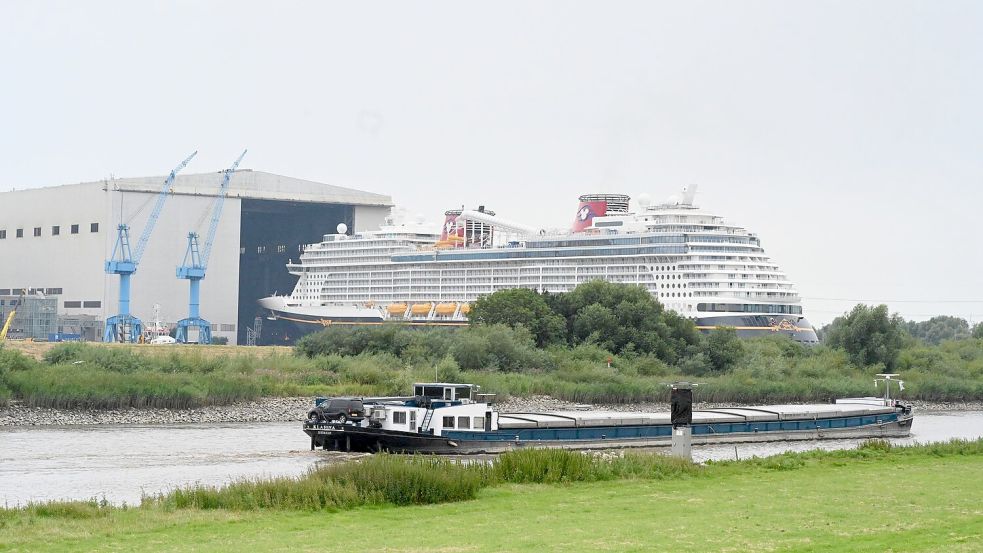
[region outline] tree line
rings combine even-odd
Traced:
[[[692,321],[666,308],[642,287],[596,280],[584,283],[567,293],[541,293],[528,289],[505,289],[480,298],[472,304],[469,327],[456,331],[411,329],[397,325],[356,328],[337,326],[299,340],[297,350],[308,357],[323,355],[359,355],[363,353],[388,353],[415,363],[433,363],[450,371],[493,369],[507,371],[552,370],[567,360],[559,351],[567,350],[607,352],[590,356],[602,362],[611,356],[640,368],[640,373],[696,375],[723,374],[762,363],[762,352],[772,346],[758,346],[756,341],[739,339],[734,328],[719,328],[707,333],[700,332]],[[970,327],[964,319],[942,316],[922,322],[906,321],[897,314],[890,314],[886,305],[870,306],[861,304],[818,331],[824,343],[813,349],[776,334],[783,359],[818,359],[838,351],[857,369],[891,370],[910,369],[913,363],[929,363],[922,348],[932,348],[947,341],[983,339],[983,323]]]

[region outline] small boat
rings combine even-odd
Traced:
[[[415,383],[412,397],[362,398],[365,417],[332,419],[323,415],[326,411],[313,409],[303,427],[311,439],[311,447],[329,450],[408,453],[465,454],[495,453],[528,448],[596,449],[671,446],[673,427],[670,412],[639,413],[602,411],[571,411],[499,413],[494,407],[491,394],[480,394],[479,387],[470,383]],[[692,411],[691,433],[693,446],[703,444],[846,438],[871,438],[904,437],[910,434],[913,417],[911,404],[890,398],[890,386],[896,375],[879,375],[886,388],[884,398],[844,398],[828,404],[741,406]],[[330,398],[318,398],[319,405]]]

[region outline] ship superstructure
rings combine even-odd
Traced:
[[[484,209],[447,211],[443,229],[438,233],[420,224],[386,224],[380,230],[348,236],[342,232],[325,236],[323,241],[306,247],[299,261],[287,266],[299,279],[292,295],[266,298],[259,302],[275,316],[311,329],[337,323],[361,324],[394,321],[425,325],[465,325],[471,302],[501,289],[524,288],[554,293],[569,292],[579,284],[598,279],[644,287],[666,307],[694,320],[701,330],[730,326],[743,336],[782,332],[801,342],[818,342],[815,332],[803,315],[798,294],[784,272],[766,255],[756,235],[694,205],[695,185],[665,203],[651,205],[643,196],[634,212],[629,207],[630,197],[618,194],[582,195],[572,231],[561,233],[549,233],[503,219]]]

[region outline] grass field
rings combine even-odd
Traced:
[[[45,513],[17,511],[0,512],[0,551],[374,551],[397,552],[434,551],[685,551],[689,552],[770,551],[858,552],[919,551],[974,552],[983,550],[983,457],[978,446],[963,450],[932,449],[801,454],[756,461],[710,465],[697,475],[686,473],[670,479],[633,479],[571,484],[508,484],[485,488],[472,501],[408,507],[375,506],[336,512],[301,510],[248,511],[146,508],[114,509],[50,509]]]
[[[181,352],[211,358],[243,354],[261,357],[267,357],[274,354],[289,355],[293,354],[293,348],[289,346],[260,346],[250,347],[230,345],[193,345],[189,344],[175,345],[135,344],[124,344],[93,342],[88,342],[89,345],[130,351],[151,356],[169,356],[179,348]],[[4,342],[5,346],[38,360],[42,359],[45,353],[60,344],[53,342],[40,342],[21,340],[9,340]]]

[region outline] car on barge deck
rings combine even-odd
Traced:
[[[409,453],[462,454],[496,453],[527,448],[596,449],[670,446],[673,428],[669,412],[641,413],[600,411],[575,411],[500,413],[493,406],[493,395],[479,393],[479,386],[457,383],[416,383],[411,397],[362,398],[366,416],[360,421],[339,418],[331,420],[312,414],[302,427],[311,439],[311,448],[328,450]],[[904,437],[910,434],[913,417],[911,405],[890,398],[889,385],[899,380],[888,379],[884,398],[841,398],[830,404],[743,406],[692,411],[692,444],[727,443],[844,438],[873,438]],[[319,405],[331,398],[318,398]]]

